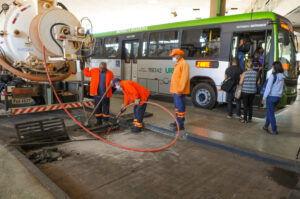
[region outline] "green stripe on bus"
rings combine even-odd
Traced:
[[[274,21],[276,21],[276,14],[271,12],[257,12],[255,13],[250,13],[235,15],[217,17],[198,20],[185,21],[166,24],[149,26],[144,27],[140,27],[129,29],[100,33],[93,35],[96,37],[110,36],[123,34],[127,34],[140,32],[151,31],[166,29],[178,28],[185,27],[194,26],[205,25],[214,24],[225,23],[243,21],[265,19],[270,19]]]

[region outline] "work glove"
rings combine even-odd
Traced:
[[[140,99],[135,99],[134,102],[135,105],[139,105],[140,103]]]

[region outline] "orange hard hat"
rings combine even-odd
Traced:
[[[180,49],[173,49],[169,56],[179,55],[184,56],[184,51],[183,51]]]

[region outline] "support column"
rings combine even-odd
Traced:
[[[210,17],[225,16],[226,6],[226,0],[210,0]]]

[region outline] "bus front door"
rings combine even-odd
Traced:
[[[130,80],[138,82],[137,81],[138,76],[137,73],[137,61],[139,45],[139,41],[138,40],[135,40],[131,41],[124,41],[123,44],[123,54],[122,56],[124,60],[123,65],[123,79],[126,80]]]

